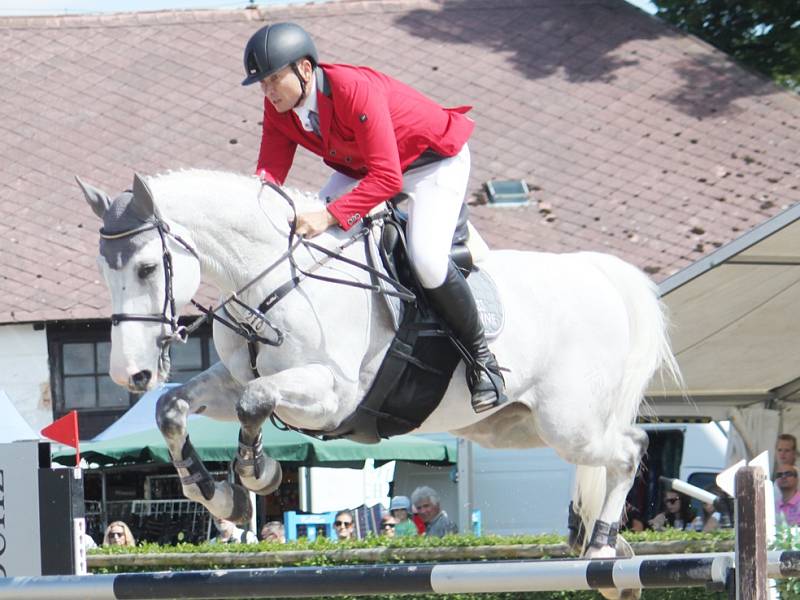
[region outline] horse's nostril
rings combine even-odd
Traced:
[[[139,389],[144,389],[150,381],[152,375],[151,371],[147,370],[143,370],[138,372],[131,376],[131,380],[134,386]]]

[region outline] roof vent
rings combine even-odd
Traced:
[[[497,206],[510,207],[526,206],[530,204],[529,197],[529,189],[525,180],[491,180],[484,183],[484,186],[486,190],[489,204]]]

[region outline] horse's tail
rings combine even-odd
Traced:
[[[665,307],[660,300],[656,284],[639,269],[611,255],[594,253],[585,253],[595,267],[602,271],[617,289],[624,301],[629,319],[630,348],[625,361],[622,383],[615,391],[614,412],[608,416],[620,427],[633,424],[638,416],[647,386],[657,371],[661,370],[662,376],[674,380],[683,390],[683,382],[677,361],[671,349],[668,333],[668,321]],[[605,467],[578,466],[576,473],[576,484],[574,501],[585,526],[590,528],[600,513],[605,495]]]

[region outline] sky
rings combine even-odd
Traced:
[[[215,9],[222,8],[231,9],[246,7],[250,1],[218,0],[0,0],[0,15],[11,16],[37,16],[65,14],[83,14],[162,10],[173,9]],[[255,5],[277,5],[300,4],[315,2],[322,2],[326,0],[256,0]],[[655,10],[650,0],[626,0],[629,2],[653,14]]]

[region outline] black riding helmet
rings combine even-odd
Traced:
[[[242,85],[249,85],[259,82],[268,76],[280,70],[288,65],[294,65],[299,59],[308,58],[315,67],[318,63],[317,51],[311,38],[303,28],[293,23],[276,23],[262,28],[252,35],[246,46],[244,54],[244,66],[247,77],[242,81]],[[295,66],[294,72],[300,77]]]

